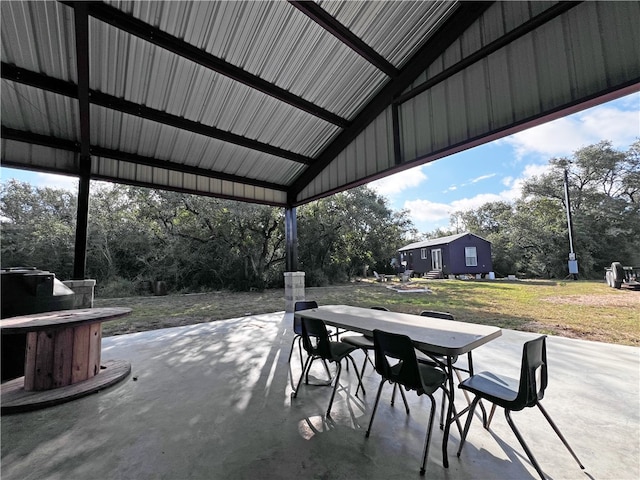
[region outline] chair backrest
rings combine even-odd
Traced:
[[[375,329],[373,332],[375,356],[375,369],[383,378],[402,385],[411,390],[421,391],[423,388],[416,356],[413,344],[410,338],[405,335],[390,333]]]
[[[304,317],[302,320],[302,336],[303,346],[305,350],[310,356],[313,355],[327,359],[331,357],[330,344],[329,336],[325,325],[322,320]]]
[[[424,316],[429,317],[442,319],[449,320],[454,320],[454,316],[450,313],[446,312],[432,311],[429,310],[425,310],[420,313],[420,316]]]
[[[385,307],[379,306],[374,306],[370,308],[372,309],[382,311],[388,311],[390,310]]]
[[[302,310],[310,309],[314,308],[318,308],[317,302],[313,301],[297,301],[294,305],[294,312]],[[294,315],[293,329],[295,334],[300,335],[302,334],[302,328],[301,321],[300,317],[295,315],[295,312]]]
[[[511,409],[515,411],[536,405],[538,401],[543,399],[548,380],[546,352],[546,336],[544,335],[533,340],[526,342],[523,347],[521,370],[518,393],[516,398],[513,403]]]

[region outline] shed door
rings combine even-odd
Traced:
[[[434,270],[442,270],[442,253],[441,249],[435,249],[431,251],[432,269]]]

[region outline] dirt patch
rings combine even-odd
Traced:
[[[571,295],[559,297],[547,297],[540,300],[555,304],[567,304],[593,306],[600,306],[640,307],[640,292],[630,291],[628,292],[618,292],[618,294],[596,295]]]

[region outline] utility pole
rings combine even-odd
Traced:
[[[564,172],[564,187],[566,211],[570,249],[568,264],[569,275],[572,275],[574,280],[578,280],[578,263],[574,249],[573,240],[574,234],[573,229],[571,212],[567,170],[565,167]]]

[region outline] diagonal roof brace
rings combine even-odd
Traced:
[[[311,164],[314,160],[309,157],[213,127],[209,126],[120,98],[93,90],[89,90],[89,102],[96,105],[115,110],[206,136],[303,164]],[[31,86],[69,97],[77,98],[78,86],[72,83],[2,62],[1,66],[2,78]]]
[[[219,73],[317,117],[343,128],[349,126],[349,121],[319,106],[238,67],[201,49],[121,11],[121,10],[100,2],[87,2],[88,15],[169,51]],[[66,6],[73,6],[74,2],[62,1]]]
[[[441,29],[419,49],[400,71],[399,76],[390,80],[379,92],[360,112],[352,121],[350,126],[344,130],[322,151],[313,164],[298,176],[289,192],[289,202],[292,206],[297,204],[296,196],[340,154],[375,118],[394,102],[401,93],[457,38],[483,14],[494,2],[463,2],[445,22]]]

